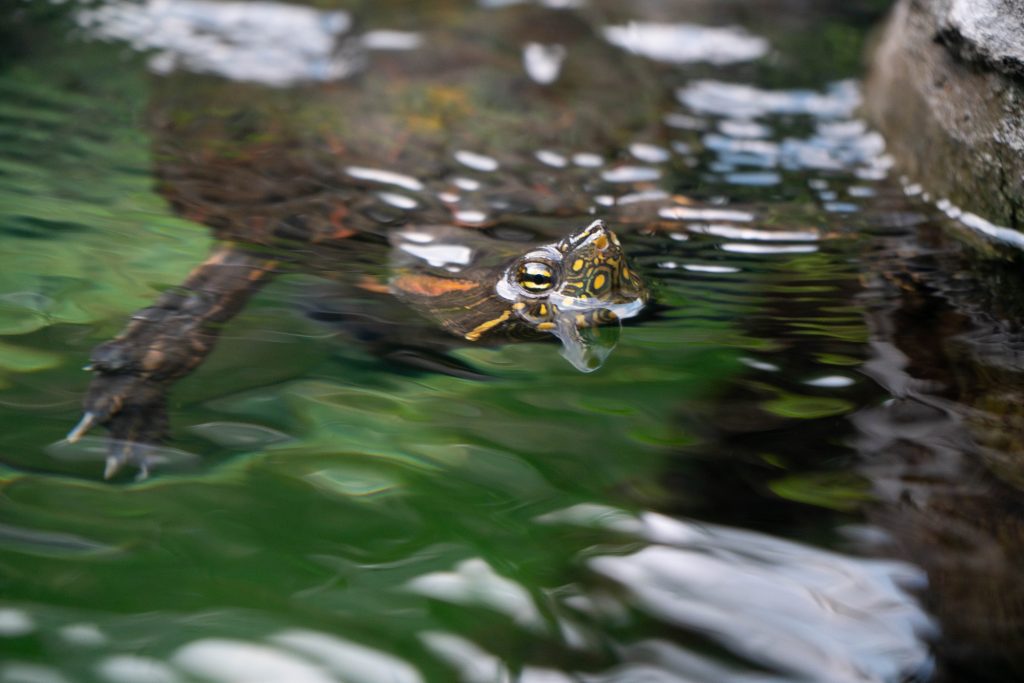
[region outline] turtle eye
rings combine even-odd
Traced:
[[[529,292],[539,293],[547,291],[553,287],[555,276],[554,270],[550,264],[540,261],[526,261],[519,266],[516,275],[517,282],[524,289]]]

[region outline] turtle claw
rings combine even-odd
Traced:
[[[74,444],[83,438],[87,432],[98,425],[105,426],[109,433],[108,455],[104,469],[104,479],[112,479],[125,465],[139,468],[138,480],[147,478],[149,473],[151,450],[165,439],[167,430],[165,384],[141,376],[128,373],[120,374],[96,371],[84,402],[85,411],[80,421],[71,429],[66,438],[67,442]]]
[[[104,480],[109,480],[113,478],[126,466],[133,466],[138,470],[134,481],[139,482],[148,478],[150,473],[151,457],[149,452],[152,448],[147,444],[131,443],[112,441],[110,445],[110,453],[106,456],[103,475]]]
[[[123,461],[114,455],[110,455],[106,458],[103,476],[104,480],[109,480],[114,477],[123,465]]]
[[[67,434],[66,439],[68,442],[73,444],[77,442],[90,430],[99,423],[99,419],[94,413],[87,411],[73,429]]]

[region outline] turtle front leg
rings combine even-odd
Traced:
[[[137,312],[119,336],[93,349],[88,369],[95,373],[84,401],[84,418],[68,433],[67,440],[74,443],[96,424],[107,426],[112,440],[105,475],[109,479],[125,464],[137,464],[144,476],[146,469],[146,452],[152,444],[160,443],[167,434],[166,394],[175,381],[187,375],[207,357],[215,345],[220,326],[242,309],[249,299],[274,273],[276,261],[234,245],[224,245],[216,249],[180,286],[161,295],[153,305]]]

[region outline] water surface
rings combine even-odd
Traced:
[[[0,52],[0,403],[0,581],[0,681],[740,681],[1009,680],[1022,649],[1020,567],[1020,258],[978,237],[892,169],[883,140],[859,119],[858,54],[879,3],[694,5],[482,2],[477,6],[308,8],[267,2],[241,15],[234,4],[193,2],[21,6]],[[213,103],[257,95],[288,112],[282,129],[325,121],[310,105],[340,81],[375,93],[438,44],[435,34],[477,35],[516,19],[519,12],[549,13],[554,26],[576,11],[593,31],[560,42],[549,34],[506,46],[502,69],[538,90],[566,84],[577,54],[619,54],[644,76],[645,98],[593,122],[624,121],[595,148],[552,134],[531,105],[502,123],[530,135],[500,144],[485,120],[473,146],[439,150],[425,143],[451,134],[427,121],[403,148],[426,159],[422,167],[374,158],[315,179],[324,184],[362,182],[366,224],[382,231],[436,219],[436,199],[455,225],[517,237],[603,217],[613,225],[655,294],[646,318],[625,327],[604,368],[582,375],[560,357],[557,344],[443,345],[433,371],[403,361],[424,351],[410,342],[381,356],[338,320],[362,300],[331,301],[333,275],[377,275],[389,266],[379,246],[276,280],[227,326],[215,354],[171,393],[172,438],[149,479],[102,481],[106,445],[100,432],[73,446],[61,439],[78,418],[89,351],[204,258],[214,241],[201,216],[180,215],[166,202],[168,140],[153,125],[154,112],[218,120]],[[493,201],[539,183],[559,196],[548,211]],[[429,107],[456,113],[463,93],[438,88]],[[470,75],[471,91],[508,103]]]

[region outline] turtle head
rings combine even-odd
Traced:
[[[441,324],[448,331],[467,340],[531,338],[551,333],[563,343],[563,355],[579,370],[589,372],[597,369],[615,346],[621,320],[637,315],[648,300],[647,288],[639,277],[628,265],[618,238],[599,220],[557,242],[533,247],[525,252],[510,252],[510,244],[518,250],[522,246],[450,226],[415,226],[390,234],[393,246],[391,292]]]
[[[620,321],[638,314],[648,300],[647,289],[637,273],[630,268],[617,236],[598,220],[556,243],[534,248],[511,263],[497,282],[495,289],[498,297],[511,303],[512,314],[518,322],[534,330],[553,334],[564,344],[563,355],[580,371],[589,372],[598,368],[614,346]]]

